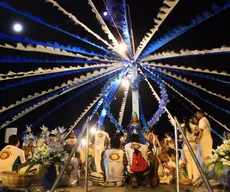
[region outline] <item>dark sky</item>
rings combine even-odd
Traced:
[[[230,9],[228,9],[211,18],[185,33],[156,51],[156,53],[170,50],[191,49],[208,49],[221,47],[223,45],[230,45],[230,29],[229,25]],[[0,32],[14,36],[27,37],[39,41],[57,42],[67,46],[69,44],[81,47],[89,51],[102,52],[74,38],[44,26],[22,16],[0,7],[0,13],[1,19],[0,28]],[[72,33],[85,37],[97,44],[105,46],[102,43],[79,26],[74,25],[69,19],[50,4],[42,0],[7,0],[5,1],[18,10],[31,13],[35,16],[38,16],[48,23],[57,25],[61,28]],[[152,42],[179,25],[185,25],[190,23],[190,20],[206,11],[211,11],[211,6],[213,2],[218,2],[219,6],[228,1],[195,0],[193,1],[181,0],[176,7],[161,26],[156,34],[151,40]],[[35,131],[43,124],[51,128],[58,126],[70,127],[74,121],[89,104],[99,93],[104,83],[102,83],[78,98],[58,110],[42,121],[38,126]],[[157,15],[159,7],[163,4],[161,0],[127,0],[126,2],[130,7],[136,47],[145,34],[153,25],[153,18]],[[0,92],[0,107],[9,105],[19,99],[30,94],[51,88],[73,78],[82,75],[78,73],[74,75],[65,76],[14,87]],[[199,67],[203,69],[213,69],[230,72],[229,62],[230,58],[230,54],[220,54],[218,55],[210,55],[169,59],[158,61],[163,63],[173,65]],[[107,36],[103,32],[100,27],[86,0],[57,0],[59,4],[74,15],[94,31],[107,40]],[[80,88],[52,101],[47,104],[28,114],[19,120],[11,124],[9,127],[15,126],[19,128],[20,132],[25,130],[25,125],[33,124],[38,118],[80,90]],[[150,90],[145,82],[140,82],[140,93],[145,114],[148,121],[157,109],[158,105]],[[49,63],[44,64],[30,63],[0,63],[0,67],[1,73],[35,70],[39,67],[48,68],[61,65]],[[208,105],[189,93],[176,87],[180,91],[187,97],[193,100],[196,104],[209,113],[214,117],[229,126],[229,115]],[[197,82],[211,91],[230,97],[229,85],[199,78],[192,77],[193,81]],[[44,59],[69,59],[61,56],[0,49],[0,56],[24,56],[29,58]],[[168,108],[173,116],[180,118],[186,114],[191,115],[176,99],[172,97],[169,89],[170,101]],[[158,124],[154,126],[157,133],[161,135],[167,131],[173,131],[173,127],[169,124],[166,113],[161,118]],[[202,97],[226,109],[230,108],[229,102],[224,101],[208,94],[202,91],[198,91]],[[115,117],[117,118],[119,112],[121,100],[123,96],[122,91],[117,92],[117,99],[113,101],[111,107]],[[127,125],[130,119],[131,113],[131,94],[129,93],[127,105],[125,112],[123,127]],[[11,29],[14,22],[19,22],[23,24],[24,30],[21,34],[17,34]],[[102,0],[95,0],[93,1],[100,12],[105,8]],[[212,127],[221,135],[224,129],[211,120]],[[115,127],[106,119],[106,126],[111,135],[115,132]],[[14,45],[16,43],[0,39],[1,44],[8,42]],[[116,37],[119,37],[114,28],[110,27]],[[215,144],[219,143],[220,139],[213,135],[215,139]],[[152,85],[159,91],[156,84],[152,81]],[[219,76],[224,80],[230,80],[230,78]],[[3,139],[4,130],[1,130],[0,133]],[[63,64],[67,67],[74,64]],[[77,127],[79,130],[83,121]],[[186,103],[193,111],[193,107]],[[4,85],[4,83],[0,82],[0,86]]]

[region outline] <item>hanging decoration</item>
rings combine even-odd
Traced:
[[[12,41],[16,41],[22,43],[37,45],[40,45],[46,47],[50,47],[54,49],[59,49],[72,52],[75,53],[79,53],[95,57],[90,59],[92,60],[92,59],[96,58],[97,61],[97,57],[100,57],[109,59],[114,60],[115,58],[110,57],[106,55],[99,54],[92,51],[93,52],[89,52],[79,47],[75,47],[75,46],[69,44],[68,46],[61,45],[60,43],[56,42],[53,43],[49,42],[44,43],[44,42],[33,40],[29,38],[25,37],[26,38],[15,37],[1,33],[0,34],[0,39],[6,39]]]
[[[166,85],[181,97],[186,100],[189,104],[196,108],[196,109],[200,110],[202,109],[195,104],[194,103],[194,102],[190,100],[181,93],[171,85],[165,81],[163,80],[162,80],[164,83]],[[229,130],[224,124],[217,120],[209,114],[206,112],[205,115],[206,115],[211,119],[221,126],[222,127],[230,132],[230,128]]]
[[[228,98],[226,97],[208,90],[207,89],[202,87],[202,86],[198,84],[193,82],[193,81],[188,79],[184,77],[184,78],[182,77],[167,71],[168,70],[162,69],[164,70],[158,69],[158,71],[169,76],[174,78],[175,79],[180,80],[180,81],[190,85],[197,88],[202,90],[203,91],[215,96],[227,101],[230,101],[230,98]]]
[[[46,63],[46,64],[50,63],[54,64],[52,63],[70,64],[76,63],[79,64],[96,64],[99,62],[95,60],[92,60],[90,61],[88,60],[78,58],[72,59],[66,60],[68,59],[51,60],[45,59],[47,60],[41,60],[30,58],[22,57],[18,56],[14,57],[10,56],[4,56],[0,59],[0,63]],[[111,62],[107,61],[100,61],[100,63],[107,64],[107,63],[109,64]]]
[[[79,58],[81,58],[89,60],[95,59],[96,60],[101,61],[118,62],[115,60],[109,60],[105,58],[106,59],[101,59],[97,57],[93,57],[93,58],[79,54],[76,54],[69,52],[60,49],[47,46],[45,47],[40,45],[36,45],[35,47],[30,44],[25,46],[23,44],[19,43],[17,43],[16,47],[12,45],[7,44],[3,45],[0,44],[0,47],[9,49],[25,51],[41,52],[42,53],[52,54],[64,56]]]
[[[162,108],[163,106],[163,109],[167,112],[169,120],[173,127],[174,125],[174,119],[173,117],[166,107],[167,103],[169,102],[168,97],[165,86],[162,87],[164,87],[161,93],[161,99],[158,95],[152,86],[147,78],[146,74],[141,70],[141,72],[144,76],[145,77],[145,81],[148,83],[149,87],[151,90],[153,94],[157,100],[160,106],[160,103]],[[155,113],[154,117],[153,115],[153,120],[156,122],[160,117],[160,113],[162,113],[161,115],[163,114],[162,109],[161,107],[161,110],[159,106],[159,111],[158,113]],[[154,77],[158,78],[158,77],[153,75],[150,71],[147,70],[149,69],[143,68],[148,71],[151,76]],[[162,84],[162,80],[160,80],[161,82]],[[164,94],[165,92],[166,94],[166,95]],[[164,106],[161,105],[165,104],[164,105]]]
[[[202,73],[206,73],[211,74],[225,76],[230,76],[227,72],[223,71],[219,72],[217,70],[213,70],[207,69],[196,68],[181,66],[173,65],[158,63],[150,63],[150,64],[146,62],[145,62],[141,64],[143,65],[147,65],[152,66],[156,68],[160,68],[177,69],[187,71]]]
[[[201,15],[196,16],[196,18],[191,20],[191,24],[186,26],[179,26],[176,28],[172,30],[159,39],[149,45],[148,46],[139,58],[140,59],[142,59],[150,54],[160,48],[164,45],[171,41],[182,34],[203,22],[208,19],[214,16],[220,12],[225,10],[230,6],[230,2],[227,2],[224,6],[220,7],[218,7],[214,2],[212,6],[213,10],[213,13],[205,12]]]
[[[153,127],[153,125],[155,125],[159,120],[162,115],[162,113],[163,115],[165,111],[164,109],[169,101],[168,98],[167,92],[166,88],[164,84],[160,78],[152,75],[152,74],[149,73],[144,71],[144,73],[143,71],[144,76],[149,78],[157,83],[160,89],[161,98],[159,100],[159,106],[157,111],[154,115],[147,123],[149,127]]]
[[[163,1],[163,5],[160,9],[156,17],[156,19],[154,19],[154,24],[155,22],[154,28],[150,29],[150,32],[146,33],[146,34],[140,43],[140,44],[137,48],[135,55],[135,60],[136,60],[144,49],[145,47],[154,35],[158,30],[160,26],[171,12],[177,4],[180,1],[178,0],[165,0]]]
[[[48,27],[56,30],[63,33],[75,38],[88,44],[104,51],[108,54],[112,54],[117,56],[117,54],[113,54],[115,53],[108,50],[103,47],[91,42],[85,38],[83,38],[77,35],[75,35],[64,30],[59,28],[57,25],[51,25],[47,23],[38,17],[33,15],[29,13],[23,12],[20,11],[15,9],[8,4],[9,3],[4,2],[0,2],[0,6],[7,9],[12,11],[16,13],[24,16],[28,18],[33,20],[34,21],[44,25]]]
[[[120,55],[120,51],[118,50],[107,42],[107,41],[102,38],[97,34],[94,32],[88,27],[76,18],[77,17],[68,12],[57,3],[56,1],[52,0],[47,0],[45,1],[50,3],[60,11],[64,14],[68,16],[69,18],[73,20],[76,25],[80,25],[82,27],[89,33],[96,37],[97,39],[101,41],[105,44],[110,48],[116,52]],[[122,55],[128,60],[127,56]]]
[[[211,105],[220,110],[226,112],[224,113],[230,114],[230,111],[220,107],[217,105],[216,105],[213,103],[205,99],[201,96],[200,95],[199,93],[194,90],[191,90],[191,88],[189,88],[186,86],[182,84],[183,83],[179,81],[172,78],[168,76],[163,73],[155,71],[155,73],[164,79],[166,79],[172,83],[183,89],[187,91],[193,95],[194,95],[200,99],[201,100]]]
[[[124,87],[124,96],[121,103],[121,106],[119,114],[118,122],[121,126],[122,124],[123,118],[124,116],[125,108],[128,96],[129,86],[125,86],[127,87]]]
[[[112,77],[108,80],[104,86],[101,91],[102,91],[102,97],[104,102],[103,103],[103,108],[106,110],[107,116],[110,120],[110,122],[114,124],[117,129],[123,132],[125,132],[127,131],[123,129],[122,125],[119,124],[119,123],[114,117],[110,111],[110,102],[108,100],[107,94],[111,91],[111,87],[113,84],[114,83],[120,83],[123,76],[126,74],[127,70],[126,68],[125,70],[124,70],[120,73]]]
[[[175,69],[169,69],[167,68],[168,71],[175,72],[185,75],[193,76],[202,78],[215,81],[218,82],[226,84],[230,84],[230,81],[226,81],[221,79],[206,75],[198,73],[191,72]],[[163,71],[161,67],[156,67],[156,70]]]
[[[63,90],[63,89],[58,91],[58,92],[50,94],[48,96],[46,95],[44,99],[42,98],[36,102],[34,102],[31,104],[27,104],[28,108],[26,108],[19,113],[13,117],[11,121],[7,121],[1,125],[0,129],[4,128],[5,127],[16,120],[22,117],[28,113],[41,106],[58,97],[75,89],[90,82],[97,80],[97,79],[105,76],[120,70],[119,67],[118,69],[112,70],[111,69],[105,72],[101,73],[95,72],[92,74],[89,73],[87,74],[88,78],[84,79],[86,77],[83,77],[81,81],[76,83],[71,86],[70,86]],[[5,118],[9,116],[9,114],[8,114],[3,117],[1,117],[1,119]],[[14,114],[16,113],[16,109],[13,113]],[[10,116],[12,116],[12,112],[11,111]],[[92,75],[95,74],[95,76]]]
[[[89,65],[85,64],[84,66],[79,66],[75,67],[71,66],[67,68],[63,66],[59,67],[55,67],[51,69],[47,69],[39,68],[37,70],[25,72],[19,72],[17,73],[10,71],[6,74],[0,74],[0,81],[2,81],[12,79],[17,79],[27,77],[43,75],[47,75],[44,79],[49,78],[48,74],[62,73],[65,72],[72,72],[70,73],[83,72],[93,70],[97,70],[101,68],[105,68],[114,66],[115,64],[101,64]],[[116,67],[117,66],[121,66],[120,64],[116,64]],[[66,74],[60,74],[61,76]],[[29,83],[31,81],[27,79]],[[33,79],[31,79],[32,81],[33,83]],[[50,76],[52,77],[54,76]],[[35,81],[37,81],[36,79]],[[23,82],[25,82],[24,80]],[[15,86],[15,83],[14,84]]]
[[[149,61],[160,60],[164,59],[173,58],[189,56],[199,56],[204,55],[219,54],[223,54],[230,53],[230,47],[228,46],[222,45],[221,48],[215,48],[208,50],[207,49],[201,50],[195,50],[181,49],[178,53],[174,51],[168,51],[160,53],[155,53],[157,54],[150,55],[146,57],[141,60],[142,62]]]
[[[140,117],[141,122],[144,130],[147,131],[148,130],[148,126],[145,118],[143,107],[142,105],[140,95],[139,97],[139,103]]]

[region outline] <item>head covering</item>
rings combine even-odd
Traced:
[[[135,112],[133,112],[131,117],[134,118],[134,117],[138,118],[137,113]]]

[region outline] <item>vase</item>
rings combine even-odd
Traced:
[[[57,174],[55,166],[50,166],[48,169],[47,173],[43,176],[42,181],[43,189],[46,191],[51,189],[55,181]]]

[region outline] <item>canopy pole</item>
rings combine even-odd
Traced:
[[[176,157],[176,191],[179,192],[180,192],[179,176],[179,159],[178,144],[178,135],[177,130],[176,119],[174,122],[174,129],[175,141]]]

